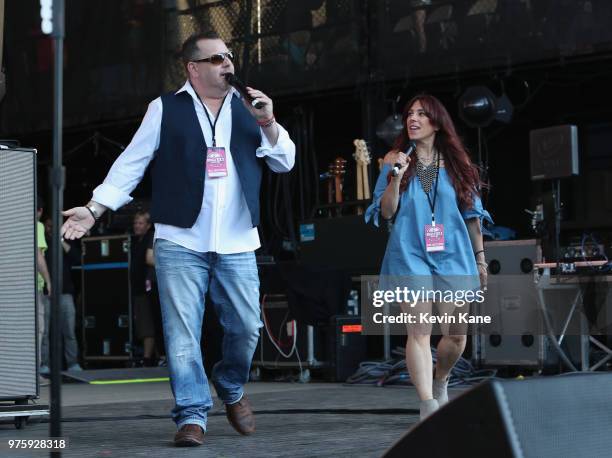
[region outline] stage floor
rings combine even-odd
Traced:
[[[246,389],[256,414],[257,431],[253,436],[244,437],[235,432],[227,422],[222,405],[215,396],[215,406],[209,414],[208,429],[203,446],[192,448],[175,448],[172,442],[175,427],[169,416],[173,403],[168,382],[154,382],[114,385],[94,385],[78,383],[65,383],[62,388],[63,419],[62,435],[69,439],[69,447],[61,454],[66,457],[260,457],[378,457],[418,420],[418,400],[414,388],[400,387],[379,388],[368,386],[349,386],[327,383],[296,383],[256,382],[248,384]],[[33,418],[19,431],[7,420],[0,421],[0,457],[30,457],[49,456],[46,451],[7,451],[7,441],[11,439],[43,439],[48,437],[48,418]],[[39,403],[48,403],[49,387],[43,387]],[[451,397],[461,391],[451,389]]]

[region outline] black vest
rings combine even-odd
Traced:
[[[201,210],[206,174],[206,152],[207,146],[196,114],[193,99],[186,90],[177,94],[169,93],[161,96],[163,107],[159,147],[155,154],[152,166],[152,191],[151,218],[153,222],[184,228],[193,227]],[[259,224],[259,196],[261,183],[263,159],[256,158],[256,150],[261,144],[261,131],[256,121],[244,106],[242,102],[235,94],[231,100],[232,118],[232,129],[230,149],[254,227]]]

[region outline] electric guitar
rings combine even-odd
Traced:
[[[366,143],[363,139],[355,139],[354,141],[355,151],[353,155],[356,162],[357,199],[358,200],[368,200],[371,196],[370,191],[368,170],[368,166],[371,162],[371,156]],[[358,206],[358,214],[363,214],[363,208]]]

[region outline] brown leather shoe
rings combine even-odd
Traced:
[[[181,427],[179,431],[175,434],[174,441],[175,446],[181,447],[198,446],[203,444],[204,438],[204,431],[199,425],[195,424],[186,424]]]
[[[231,424],[236,431],[243,435],[249,435],[255,432],[255,422],[253,413],[249,402],[245,394],[240,401],[232,404],[226,404],[226,414],[230,424]]]

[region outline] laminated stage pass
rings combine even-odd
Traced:
[[[442,224],[429,225],[425,225],[425,235],[426,251],[429,252],[443,251],[445,243],[444,238],[444,228]]]
[[[219,177],[224,177],[228,175],[227,168],[225,148],[221,147],[207,147],[206,168],[208,177],[212,178]]]

